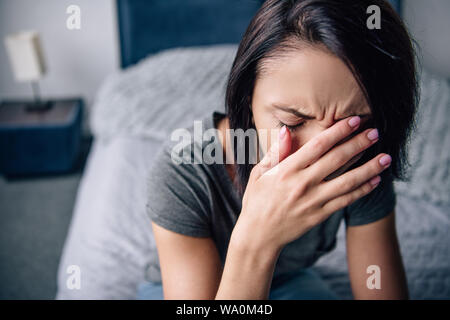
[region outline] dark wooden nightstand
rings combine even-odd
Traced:
[[[74,99],[54,100],[50,109],[39,111],[28,111],[26,102],[20,101],[5,101],[0,104],[0,173],[7,175],[18,175],[68,172],[74,167],[79,155],[81,136],[81,127],[83,107],[83,99]]]

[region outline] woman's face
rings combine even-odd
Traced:
[[[303,48],[263,62],[261,71],[255,85],[252,100],[252,109],[255,126],[259,133],[261,129],[269,130],[280,129],[285,124],[290,131],[292,139],[292,147],[291,152],[295,152],[311,139],[341,119],[356,115],[361,117],[361,129],[370,116],[370,109],[356,80],[345,64],[337,57],[323,50],[311,48]],[[345,166],[329,175],[327,180],[332,178],[342,173],[362,156],[362,152],[350,160]],[[260,144],[264,154],[271,145],[270,134],[267,134],[267,142]],[[363,129],[360,130],[340,142],[345,141]]]

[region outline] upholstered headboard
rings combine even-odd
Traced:
[[[250,21],[263,1],[259,0],[123,0],[117,0],[121,55],[121,63],[122,69],[135,63],[149,54],[174,47],[234,43],[238,44]]]
[[[239,43],[241,38],[251,19],[264,0],[117,0],[118,17],[120,38],[121,60],[121,66],[124,68],[135,63],[149,54],[175,47],[233,43]],[[390,0],[396,9],[400,12],[400,0]]]

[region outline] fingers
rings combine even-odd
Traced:
[[[273,174],[274,170],[270,171],[272,169],[276,167],[278,163],[285,159],[290,153],[291,149],[291,138],[289,130],[284,125],[280,130],[278,140],[272,144],[269,150],[265,155],[263,159],[255,166],[256,170],[256,178],[269,173],[269,171]]]
[[[323,206],[324,214],[326,217],[333,213],[351,204],[357,200],[368,194],[378,186],[379,182],[373,185],[371,182],[366,182],[355,190],[342,196],[340,196],[328,202]]]
[[[298,150],[286,159],[285,164],[295,170],[303,169],[310,165],[316,161],[337,143],[355,131],[359,126],[362,119],[358,116],[343,119],[310,140]]]
[[[373,190],[376,186],[369,183],[372,178],[372,182],[379,182],[379,174],[389,167],[391,158],[388,154],[381,154],[363,165],[348,172],[330,181],[322,183],[320,187],[321,189],[320,193],[325,198],[321,199],[325,205],[322,206],[330,213],[340,209],[348,205],[357,199]],[[389,163],[385,161],[389,159]]]
[[[326,177],[342,167],[363,151],[367,149],[378,141],[378,131],[375,129],[368,129],[357,135],[347,142],[336,146],[308,168],[310,171],[312,179],[315,183],[321,182]]]

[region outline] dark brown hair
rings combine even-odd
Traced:
[[[241,41],[228,79],[225,102],[231,129],[248,129],[253,128],[251,108],[251,98],[261,63],[269,57],[273,58],[284,51],[302,48],[297,44],[304,44],[322,47],[342,60],[352,72],[360,86],[371,109],[373,125],[379,130],[380,138],[379,142],[367,151],[354,167],[368,161],[380,152],[389,153],[393,159],[390,169],[382,173],[388,172],[398,179],[405,180],[408,165],[407,148],[411,132],[415,129],[415,116],[418,100],[415,54],[411,38],[402,20],[387,1],[375,0],[268,0],[262,6],[250,23]],[[253,165],[246,161],[246,164],[237,164],[237,178],[239,190],[243,195]],[[365,23],[369,16],[366,11],[370,5],[377,5],[381,10],[381,29],[369,29]],[[242,145],[234,143],[234,156]]]

